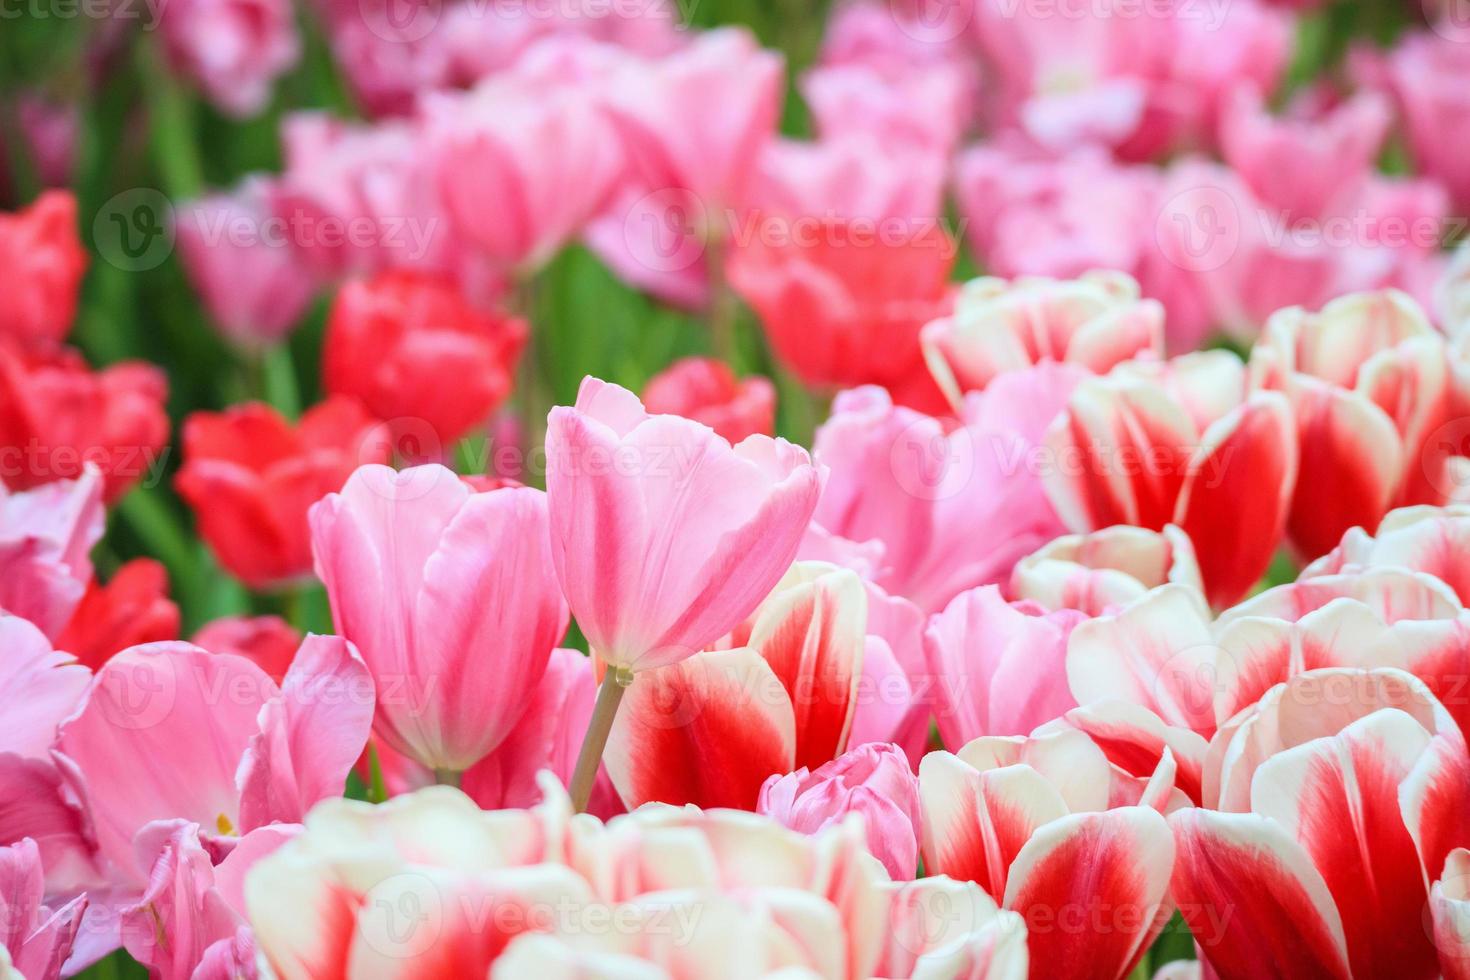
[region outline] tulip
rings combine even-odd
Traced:
[[[615,132],[586,89],[565,83],[547,85],[513,74],[488,80],[466,95],[431,93],[422,105],[432,166],[445,211],[459,234],[496,266],[529,274],[547,263],[605,205],[623,166]],[[499,216],[493,221],[484,220],[487,213]]]
[[[607,771],[624,803],[632,809],[649,801],[753,810],[766,778],[800,767],[816,768],[841,755],[848,745],[858,702],[866,647],[867,593],[854,572],[818,563],[796,563],[749,618],[709,650],[649,673],[631,688],[608,741]]]
[[[267,615],[254,617],[232,616],[222,617],[205,624],[195,633],[190,642],[214,653],[240,656],[254,663],[278,684],[282,682],[301,642],[300,633],[280,617]]]
[[[175,218],[180,259],[214,324],[226,338],[246,347],[263,347],[283,340],[301,319],[315,294],[316,282],[303,267],[289,240],[271,235],[268,189],[261,179],[249,179],[233,192],[210,195],[178,207]]]
[[[93,572],[89,554],[103,533],[102,477],[96,467],[86,467],[76,479],[54,481],[20,493],[9,492],[0,484],[0,609],[30,620],[50,638],[58,637],[83,597]]]
[[[762,787],[756,811],[791,829],[811,835],[846,818],[849,813],[860,813],[864,819],[868,848],[895,881],[912,880],[917,866],[919,813],[918,782],[901,750],[895,745],[861,745],[811,771],[805,766],[787,775],[770,777]]]
[[[1417,171],[1435,178],[1449,188],[1457,208],[1465,208],[1470,201],[1470,168],[1445,137],[1466,123],[1467,109],[1463,95],[1466,77],[1470,77],[1470,60],[1465,55],[1461,37],[1428,31],[1408,32],[1387,56],[1383,83],[1397,102]]]
[[[511,392],[516,362],[529,333],[525,320],[477,310],[465,301],[453,286],[439,279],[411,273],[396,272],[344,285],[332,306],[323,353],[323,380],[328,393],[355,396],[376,416],[389,421],[408,435],[438,441],[418,451],[418,458],[428,460],[488,419]],[[445,379],[453,377],[458,383],[446,386]]]
[[[179,493],[195,511],[201,534],[221,564],[248,586],[258,589],[286,585],[311,573],[312,564],[307,514],[310,507],[324,496],[339,489],[360,463],[386,459],[387,446],[379,437],[378,424],[350,399],[336,398],[311,408],[294,428],[270,407],[257,402],[234,406],[221,413],[194,413],[184,424],[183,444],[185,461],[175,480]]]
[[[191,0],[160,9],[159,26],[165,49],[176,70],[193,80],[219,109],[230,115],[242,118],[260,114],[270,100],[271,87],[276,78],[294,66],[300,55],[300,43],[290,5],[279,0]]]
[[[623,690],[636,672],[677,663],[717,640],[748,616],[791,564],[820,494],[820,474],[805,451],[779,439],[753,435],[733,446],[705,427],[680,417],[649,415],[633,393],[589,376],[582,383],[575,407],[554,407],[547,423],[548,482],[553,558],[562,589],[595,655],[609,667],[574,779],[573,799],[582,808]]]
[[[1299,580],[1349,573],[1360,573],[1379,568],[1400,567],[1433,576],[1453,590],[1462,605],[1470,601],[1470,569],[1462,559],[1470,548],[1470,506],[1454,505],[1446,508],[1422,506],[1397,509],[1388,513],[1378,525],[1376,535],[1370,536],[1360,528],[1350,529],[1336,548],[1303,570]]]
[[[941,215],[946,166],[943,155],[930,151],[893,146],[868,133],[816,141],[772,140],[763,151],[752,193],[752,205],[760,214],[785,216],[795,222],[814,219],[861,219],[874,225],[929,222]]]
[[[707,425],[732,445],[751,435],[774,435],[775,388],[769,379],[758,376],[737,380],[724,362],[711,358],[690,357],[679,360],[651,379],[644,389],[642,400],[649,411],[655,414],[679,415]]]
[[[965,128],[972,108],[970,103],[971,73],[962,63],[938,61],[920,66],[854,62],[816,66],[802,76],[799,88],[812,113],[816,130],[823,140],[857,135],[872,135],[886,146],[921,149],[944,159],[952,154]]]
[[[79,896],[57,908],[44,905],[45,887],[41,854],[34,840],[26,838],[0,848],[0,909],[5,913],[0,922],[0,976],[26,980],[59,980],[63,964],[68,960],[88,902],[86,895]]]
[[[1087,534],[1062,536],[1015,564],[1008,591],[1014,599],[1035,602],[1046,610],[1075,609],[1089,616],[1098,616],[1142,598],[1151,589],[1174,582],[1204,593],[1193,545],[1180,529],[1170,524],[1160,532],[1120,525]]]
[[[67,187],[72,180],[77,152],[80,113],[77,105],[57,99],[32,89],[16,97],[16,119],[19,131],[33,162],[37,178],[47,187]]]
[[[178,639],[180,616],[179,608],[168,598],[168,575],[160,562],[140,557],[125,563],[116,570],[106,585],[92,581],[57,644],[91,669],[97,670],[114,654],[131,646]]]
[[[1390,108],[1383,96],[1366,91],[1314,119],[1307,104],[1297,104],[1293,114],[1279,120],[1268,115],[1261,92],[1247,85],[1235,90],[1227,101],[1221,125],[1222,152],[1227,163],[1238,172],[1261,202],[1281,212],[1288,221],[1327,217],[1358,192],[1373,168],[1390,122]]]
[[[320,800],[342,794],[347,773],[365,745],[373,710],[372,682],[358,655],[339,637],[307,637],[284,681],[279,686],[253,663],[230,654],[214,654],[182,642],[150,644],[120,652],[99,669],[81,703],[60,727],[55,746],[71,790],[86,803],[94,819],[97,844],[129,888],[146,884],[152,858],[140,864],[134,847],[137,835],[155,821],[178,818],[198,825],[201,837],[216,854],[245,844],[241,836],[273,823],[296,823]]]
[[[1043,361],[1071,362],[1099,375],[1134,357],[1163,356],[1163,307],[1154,300],[1139,300],[1137,283],[1123,274],[1089,273],[1076,280],[1063,282],[1030,276],[1010,282],[993,278],[974,279],[962,288],[951,314],[926,325],[921,336],[927,363],[952,404],[962,406],[964,392],[980,390],[1002,372],[1025,368]]]
[[[946,745],[961,746],[980,736],[1021,736],[1077,706],[1066,686],[1065,665],[1069,635],[1085,617],[1071,610],[1047,613],[1028,603],[1007,604],[993,585],[962,592],[940,613],[932,616],[925,634],[926,651],[932,672],[940,678],[940,705],[936,713],[940,733]]]
[[[44,759],[55,738],[58,726],[75,708],[88,684],[90,672],[67,653],[53,649],[43,634],[28,621],[8,614],[0,614],[0,639],[7,654],[0,664],[3,698],[3,728],[0,732],[0,743],[4,752],[30,758]]]
[[[1156,808],[1173,787],[1168,756],[1136,804],[1110,808],[1112,771],[1102,751],[1081,732],[1068,731],[1027,739],[979,738],[954,755],[939,751],[926,756],[918,772],[923,816],[923,852],[926,871],[975,882],[1004,908],[1019,913],[1028,923],[1031,977],[1080,977],[1122,979],[1132,970],[1167,921],[1170,910],[1168,890],[1175,849],[1167,824]]]
[[[787,966],[821,975],[910,977],[963,975],[1018,980],[1025,975],[1025,930],[1017,915],[1000,911],[973,885],[936,879],[902,885],[886,881],[863,852],[858,825],[847,822],[806,837],[759,816],[654,806],[608,821],[572,817],[567,799],[548,785],[548,798],[533,810],[482,811],[454,790],[435,786],[376,807],[345,800],[328,802],[309,815],[304,832],[256,865],[244,887],[248,917],[265,961],[282,980],[334,975],[359,980],[378,975],[393,964],[446,962],[463,975],[510,977],[561,971],[580,976],[667,976],[766,975]],[[473,914],[486,901],[498,910],[493,930]],[[397,909],[415,909],[411,928],[397,918]],[[616,930],[593,924],[610,913],[620,925]]]
[[[116,501],[157,464],[157,456],[167,439],[169,424],[164,409],[167,385],[162,371],[143,362],[121,362],[93,372],[74,351],[62,350],[43,356],[23,356],[0,348],[0,471],[0,478],[13,489],[26,490],[55,480],[76,478],[90,462],[102,471],[107,502]]]
[[[1453,257],[1436,286],[1434,304],[1439,323],[1452,338],[1461,338],[1470,332],[1470,246],[1462,246],[1454,251]],[[1463,341],[1457,348],[1463,350]]]
[[[358,468],[340,492],[329,495],[310,509],[311,536],[318,574],[326,586],[338,632],[356,645],[381,691],[373,730],[394,749],[448,778],[469,768],[501,744],[521,717],[569,620],[553,569],[545,494],[529,488],[506,488],[475,494],[448,469],[433,464],[397,473],[378,464]]]
[[[890,595],[871,581],[864,581],[868,602],[867,635],[863,655],[858,699],[848,743],[854,746],[875,742],[899,744],[914,769],[928,748],[933,719],[941,701],[924,647],[925,615],[916,605],[903,597]]]
[[[1287,527],[1293,546],[1309,560],[1327,553],[1352,526],[1374,527],[1393,503],[1444,503],[1454,482],[1450,462],[1459,453],[1433,441],[1444,425],[1457,417],[1470,395],[1459,366],[1416,302],[1400,292],[1388,291],[1340,296],[1314,315],[1300,309],[1285,309],[1274,315],[1252,357],[1252,370],[1264,384],[1284,390],[1292,400],[1301,448],[1301,474]],[[1317,493],[1317,487],[1334,486],[1332,495]]]
[[[881,388],[861,388],[838,395],[830,419],[817,431],[814,454],[831,471],[814,519],[825,531],[854,543],[879,542],[883,551],[876,583],[891,595],[905,597],[926,612],[937,612],[966,588],[1006,581],[1015,562],[1065,530],[1041,489],[1034,461],[1043,433],[1063,406],[1083,372],[1069,365],[1044,364],[1028,371],[1014,372],[966,401],[963,426],[954,428],[911,409],[897,407]],[[992,533],[977,539],[972,528],[992,528]]]
[[[1434,882],[1430,895],[1430,903],[1433,941],[1438,952],[1439,965],[1445,980],[1461,980],[1470,975],[1470,850],[1462,847],[1452,852],[1440,878]]]
[[[1122,165],[1093,145],[1059,156],[1037,153],[1033,147],[991,140],[963,151],[956,160],[954,177],[957,201],[969,244],[988,271],[1009,278],[1033,275],[1069,279],[1100,268],[1135,273],[1153,239],[1152,221],[1160,174],[1153,168]],[[1176,343],[1174,323],[1177,312],[1171,305],[1167,325],[1172,343]]]
[[[1435,854],[1416,853],[1416,842],[1445,831],[1458,803],[1443,809],[1423,809],[1423,786],[1447,780],[1466,791],[1464,744],[1452,721],[1425,687],[1400,670],[1312,670],[1275,687],[1216,736],[1206,780],[1206,801],[1219,786],[1219,809],[1188,809],[1169,818],[1179,849],[1171,887],[1182,912],[1200,943],[1200,955],[1223,980],[1256,976],[1286,961],[1301,975],[1436,977],[1439,973],[1435,949],[1424,926],[1426,886],[1419,858],[1432,867]],[[1435,852],[1442,868],[1447,849]],[[1331,698],[1332,710],[1323,710],[1323,697]]]
[[[87,255],[78,237],[76,200],[69,191],[46,191],[28,207],[12,214],[0,214],[0,262],[9,271],[10,283],[0,304],[0,340],[23,346],[45,348],[60,344],[72,327],[82,275],[87,267]]]
[[[1244,370],[1233,354],[1212,352],[1180,357],[1166,364],[1129,363],[1079,384],[1065,413],[1054,421],[1045,438],[1050,460],[1041,475],[1049,496],[1068,527],[1080,533],[1122,523],[1159,531],[1168,523],[1179,525],[1191,539],[1200,562],[1207,596],[1215,606],[1226,606],[1243,596],[1265,572],[1280,540],[1296,480],[1297,448],[1291,409],[1282,394],[1266,391],[1246,393]]]
[[[131,957],[162,980],[202,980],[253,975],[256,969],[255,945],[249,929],[244,922],[244,884],[246,873],[290,839],[299,828],[275,823],[246,835],[215,865],[198,825],[182,820],[158,820],[146,826],[137,837],[139,863],[148,868],[147,887],[119,912],[123,941]]]
[[[894,229],[872,229],[837,217],[783,229],[789,218],[756,218],[754,233],[736,240],[728,271],[731,285],[755,310],[779,358],[808,384],[823,386],[885,385],[904,404],[938,411],[943,404],[924,366],[918,335],[924,324],[948,311],[950,299],[948,277],[955,257],[953,243],[935,221],[925,218]]]
[[[402,267],[450,273],[458,260],[458,252],[428,178],[416,130],[406,122],[386,122],[372,126],[348,124],[320,113],[300,112],[287,116],[280,127],[285,170],[267,189],[274,216],[283,223],[301,261],[321,280]]]

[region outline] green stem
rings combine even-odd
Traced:
[[[205,185],[202,161],[193,137],[195,131],[193,99],[170,70],[156,39],[149,37],[137,48],[137,57],[148,109],[150,141],[155,164],[162,178],[164,192],[172,201],[194,199],[203,192]]]
[[[463,772],[457,770],[441,769],[436,769],[434,772],[434,780],[437,785],[445,785],[457,788],[461,786]]]
[[[259,353],[262,394],[265,400],[288,419],[295,419],[300,415],[301,407],[299,391],[289,343],[283,341],[266,348]]]
[[[616,668],[608,666],[600,685],[592,716],[576,764],[570,786],[570,794],[575,811],[579,813],[586,811],[609,734],[624,692],[633,681],[635,675],[625,668]]]
[[[712,239],[707,247],[707,262],[710,287],[710,299],[708,320],[714,354],[733,368],[737,367],[738,353],[736,338],[736,319],[738,315],[738,302],[725,273],[727,251],[724,242]]]
[[[368,752],[370,779],[368,787],[368,801],[376,804],[385,802],[388,797],[380,760],[376,745],[370,742],[368,746]]]
[[[193,543],[176,515],[163,500],[156,488],[140,487],[131,491],[116,504],[116,512],[143,541],[146,552],[158,558],[168,570],[173,589],[191,609],[201,583],[197,570]]]

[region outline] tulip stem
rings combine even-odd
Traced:
[[[634,679],[633,673],[625,668],[608,667],[601,683],[591,719],[576,764],[570,786],[570,792],[574,809],[579,813],[586,811],[596,777],[615,716],[624,692]]]
[[[460,788],[462,777],[462,772],[458,770],[448,769],[434,769],[434,780],[437,785],[445,785]]]

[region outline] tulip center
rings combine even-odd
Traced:
[[[236,833],[232,823],[227,814],[221,813],[217,816],[216,825],[218,832],[222,835],[232,836]]]

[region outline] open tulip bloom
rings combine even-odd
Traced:
[[[828,4],[434,0],[198,0],[90,5],[85,21],[37,0],[0,36],[0,715],[0,980],[897,980],[1470,980],[1470,106],[1467,0],[1375,4],[1371,18],[1321,0],[849,0]]]

